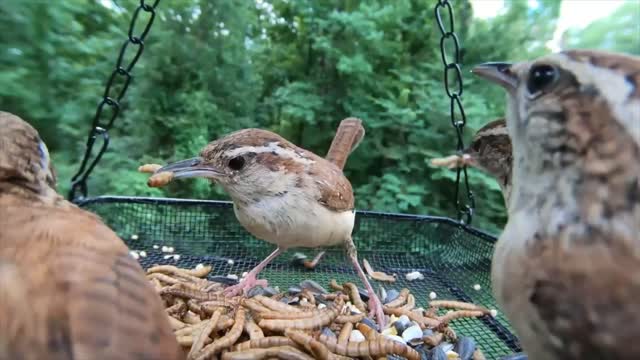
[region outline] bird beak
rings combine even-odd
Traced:
[[[174,174],[173,179],[182,178],[202,177],[207,178],[217,178],[225,174],[211,165],[203,164],[203,159],[200,157],[196,157],[171,163],[160,168],[154,173],[167,172],[171,172]]]
[[[492,62],[488,62],[476,66],[470,71],[473,73],[483,78],[499,85],[506,89],[510,93],[515,93],[518,82],[517,76],[511,71],[512,63]]]

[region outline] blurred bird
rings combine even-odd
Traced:
[[[146,279],[142,268],[129,254],[127,247],[117,236],[94,215],[64,200],[55,190],[56,183],[47,148],[34,128],[16,116],[5,112],[0,113],[0,359],[14,360],[121,359],[180,359],[185,357],[172,332],[160,298]]]
[[[266,280],[257,280],[257,276],[264,267],[286,249],[300,247],[312,248],[333,246],[341,244],[346,247],[347,253],[361,280],[365,285],[369,295],[369,308],[382,328],[386,324],[381,303],[358,262],[356,249],[351,237],[355,219],[354,198],[351,184],[339,167],[335,164],[293,144],[275,133],[259,129],[245,129],[230,134],[210,143],[201,151],[200,156],[170,164],[156,170],[155,174],[172,173],[172,178],[202,177],[210,179],[224,188],[232,199],[236,216],[245,229],[258,238],[278,246],[276,250],[253,269],[247,275],[239,284],[225,289],[225,294],[234,295],[248,290],[258,284],[265,284]],[[333,161],[340,162],[340,157],[330,157]]]
[[[497,242],[492,267],[492,281],[495,295],[519,337],[525,351],[532,360],[612,359],[621,360],[640,359],[640,310],[638,304],[640,290],[640,58],[621,54],[584,50],[574,50],[554,54],[531,61],[513,64],[487,63],[474,68],[474,73],[506,88],[508,102],[507,125],[513,148],[513,177],[508,224]]]
[[[488,123],[483,126],[477,131],[468,147],[462,151],[462,156],[454,155],[443,158],[432,159],[431,164],[435,166],[445,166],[450,168],[454,168],[464,166],[473,166],[495,178],[502,192],[506,208],[508,205],[512,187],[511,182],[512,163],[513,161],[511,143],[504,118],[499,118]]]

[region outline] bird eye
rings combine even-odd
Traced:
[[[535,94],[540,92],[544,90],[551,85],[556,81],[558,77],[558,73],[556,69],[549,65],[544,64],[533,66],[530,71],[527,84],[527,88],[530,94]]]
[[[232,170],[240,170],[244,167],[245,163],[245,159],[241,156],[237,156],[229,160],[228,165]]]

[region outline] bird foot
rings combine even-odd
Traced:
[[[224,296],[229,297],[236,296],[242,294],[244,294],[252,288],[256,286],[268,287],[268,281],[263,279],[258,280],[256,276],[252,274],[247,274],[247,276],[237,284],[228,287],[223,290]]]
[[[383,307],[381,302],[375,293],[371,294],[370,292],[368,304],[369,308],[369,317],[373,317],[375,315],[376,320],[379,327],[380,333],[386,326],[386,318],[384,314]]]

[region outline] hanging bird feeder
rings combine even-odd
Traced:
[[[127,38],[120,51],[93,120],[84,157],[77,173],[73,178],[69,198],[81,207],[96,213],[124,240],[145,269],[155,265],[169,264],[184,268],[193,268],[201,264],[213,267],[210,277],[225,277],[231,281],[255,266],[273,250],[272,246],[251,236],[236,220],[231,202],[139,197],[108,196],[88,197],[88,178],[109,145],[109,132],[121,109],[120,105],[132,79],[132,71],[144,50],[145,40],[153,23],[159,0],[150,5],[142,1],[133,14]],[[498,359],[520,351],[519,344],[508,323],[499,310],[491,292],[490,273],[495,237],[471,226],[475,204],[467,179],[466,168],[458,168],[456,184],[457,219],[427,216],[358,211],[353,235],[361,261],[365,259],[375,288],[383,287],[387,295],[405,288],[415,297],[416,307],[427,307],[430,301],[443,299],[470,302],[492,310],[490,314],[457,320],[450,325],[459,336],[473,337],[487,359]],[[312,280],[324,286],[332,281],[360,283],[342,249],[327,249],[326,255],[314,270],[307,269],[293,260],[312,256],[319,250],[302,250],[295,256],[286,253],[268,266],[260,275],[272,285],[284,290],[305,280]],[[435,16],[440,31],[445,90],[450,102],[452,124],[455,130],[458,150],[464,149],[462,137],[465,121],[462,99],[462,78],[459,62],[459,42],[454,30],[453,9],[447,0],[437,0]],[[140,11],[150,13],[146,24],[138,24]],[[467,201],[460,201],[458,190],[463,181]],[[119,93],[113,95],[113,84],[118,81],[123,84]],[[453,44],[454,53],[448,56],[444,47]],[[127,53],[132,55],[130,63],[123,63]],[[101,144],[97,152],[92,152],[100,140]],[[385,273],[393,278],[385,278],[379,273]],[[456,89],[450,88],[449,83],[456,84]],[[134,34],[135,29],[142,30],[138,35]],[[442,12],[448,20],[444,22]]]

